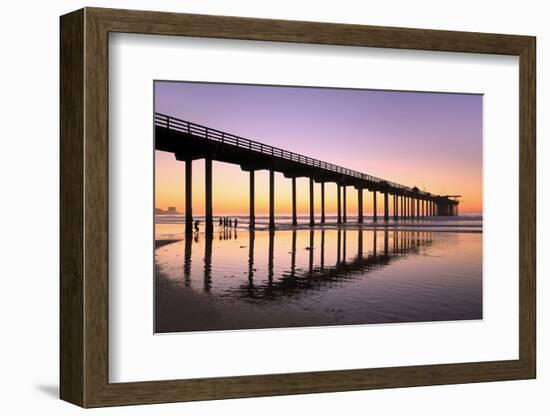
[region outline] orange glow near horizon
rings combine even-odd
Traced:
[[[429,192],[440,194],[446,194],[458,189],[462,196],[459,208],[459,213],[482,213],[482,202],[481,177],[480,172],[465,172],[458,177],[451,166],[439,166],[433,161],[426,170],[435,172],[429,179],[414,175],[419,171],[412,160],[409,165],[401,164],[394,176],[379,174],[377,175],[398,183],[413,184]],[[249,173],[241,170],[240,166],[213,161],[213,207],[214,215],[246,215],[249,211]],[[156,151],[155,186],[155,207],[165,210],[169,207],[175,207],[178,212],[185,213],[185,162],[177,161],[172,153]],[[275,215],[291,214],[291,180],[276,171],[275,176]],[[193,215],[204,215],[204,160],[195,160],[193,164]],[[257,215],[267,215],[269,210],[269,180],[267,171],[255,171],[255,209]],[[309,213],[309,180],[305,178],[297,178],[297,215],[305,215]],[[337,208],[336,183],[325,183],[325,207],[327,215],[336,214]],[[357,191],[352,187],[347,187],[347,212],[349,216],[357,214]],[[363,196],[364,215],[372,213],[373,200],[372,193],[365,190]],[[316,183],[314,189],[316,215],[320,215],[321,185]],[[383,211],[383,198],[379,193],[377,201],[377,210],[380,215]],[[392,200],[390,196],[390,212],[392,212]]]

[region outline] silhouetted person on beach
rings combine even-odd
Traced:
[[[198,220],[196,221],[195,222],[194,228],[196,233],[200,232],[199,231],[199,222]]]
[[[220,216],[219,221],[219,226],[222,226],[223,222],[222,223],[222,219]]]
[[[236,217],[234,220],[234,228],[237,228],[237,225],[238,221]]]
[[[232,225],[232,221],[233,220],[229,219],[229,226],[231,229]]]

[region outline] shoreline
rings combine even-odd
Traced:
[[[155,249],[157,249],[166,245],[178,242],[184,240],[181,238],[179,239],[155,239]]]
[[[230,233],[235,231],[242,232],[248,232],[252,231],[256,232],[285,231],[305,231],[309,230],[313,231],[336,230],[348,230],[353,231],[357,230],[382,231],[419,232],[450,233],[459,233],[482,234],[483,229],[467,229],[478,227],[474,226],[459,225],[453,226],[446,226],[442,225],[432,226],[424,224],[412,225],[414,224],[396,224],[378,225],[368,224],[364,225],[352,224],[344,225],[330,224],[311,226],[305,224],[296,226],[282,224],[271,230],[267,227],[256,227],[253,231],[245,226],[240,226],[236,228],[229,228],[225,229],[215,228],[213,234],[216,235],[226,232]],[[166,245],[186,240],[184,236],[177,238],[155,238],[155,250]],[[205,235],[204,228],[188,238],[192,238],[197,235]]]

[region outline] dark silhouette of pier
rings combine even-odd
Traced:
[[[325,183],[335,183],[337,187],[337,220],[338,224],[347,222],[346,191],[349,186],[358,191],[358,209],[357,222],[363,223],[363,190],[371,191],[373,198],[373,221],[377,221],[377,193],[383,196],[383,221],[390,221],[390,197],[392,206],[391,215],[394,220],[440,215],[441,216],[458,215],[458,195],[438,195],[423,191],[415,187],[410,187],[316,159],[211,128],[155,112],[155,149],[173,153],[177,160],[185,162],[185,209],[186,235],[193,234],[192,194],[192,160],[205,159],[205,233],[213,233],[212,178],[212,160],[240,165],[242,170],[249,172],[250,192],[250,228],[255,228],[255,199],[254,194],[255,170],[269,170],[269,229],[275,229],[275,190],[274,173],[279,172],[292,181],[292,224],[297,226],[296,193],[296,177],[309,177],[309,225],[315,225],[314,199],[314,183],[321,183],[321,224],[325,224]]]
[[[381,231],[349,230],[341,229],[330,232],[337,233],[336,258],[334,264],[326,264],[325,259],[325,230],[316,230],[310,227],[307,267],[297,268],[296,256],[297,252],[297,231],[293,229],[290,247],[290,263],[287,270],[275,279],[274,260],[274,242],[277,231],[269,230],[267,272],[260,272],[262,279],[255,280],[256,271],[255,266],[255,231],[250,231],[248,237],[248,259],[247,280],[231,290],[231,295],[252,300],[274,300],[284,297],[290,297],[312,291],[317,291],[339,286],[364,275],[387,266],[407,256],[418,254],[421,247],[429,246],[433,243],[432,232],[387,230]],[[214,283],[212,273],[212,246],[215,239],[214,235],[205,234],[203,264],[204,277],[203,290],[209,293]],[[189,286],[191,281],[191,267],[192,245],[199,240],[187,236],[185,240],[183,273],[185,286]],[[350,237],[357,239],[356,252],[351,254],[345,250]],[[370,250],[365,250],[364,233],[372,237]],[[314,236],[316,232],[321,234],[320,241],[316,246]],[[229,233],[223,238],[236,238],[236,234]]]

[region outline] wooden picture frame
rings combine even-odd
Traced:
[[[60,326],[60,395],[62,399],[83,407],[91,407],[311,393],[536,378],[535,277],[536,226],[535,131],[535,37],[522,36],[351,25],[92,8],[85,8],[63,16],[60,21],[61,109],[61,159]],[[519,56],[520,76],[520,144],[519,229],[520,235],[519,272],[519,360],[514,360],[297,373],[122,383],[109,383],[108,373],[108,36],[110,32],[287,42],[511,55]]]

